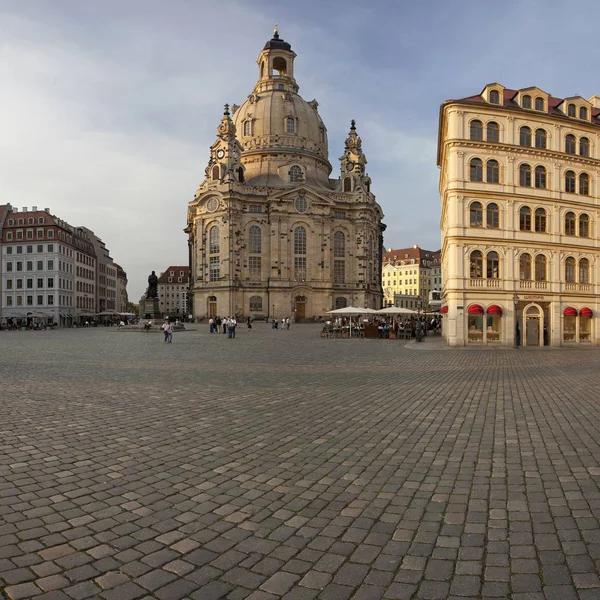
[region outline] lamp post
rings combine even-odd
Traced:
[[[513,294],[514,316],[515,320],[514,339],[514,346],[513,344],[514,349],[518,349],[520,342],[520,333],[518,315],[518,309],[519,299],[517,293]]]

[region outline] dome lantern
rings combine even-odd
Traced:
[[[297,92],[299,88],[294,78],[294,60],[296,55],[291,49],[291,45],[280,38],[278,27],[276,24],[273,36],[265,45],[257,60],[259,67],[259,80],[254,91],[262,91],[272,89],[283,89],[282,86],[287,89]]]

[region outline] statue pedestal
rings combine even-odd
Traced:
[[[161,319],[162,315],[159,309],[159,298],[144,298],[140,303],[140,318],[145,319],[150,319],[154,320]]]

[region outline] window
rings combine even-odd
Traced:
[[[7,296],[6,299],[6,306],[12,306],[13,304],[13,297],[11,296]]]
[[[344,297],[337,297],[335,301],[335,309],[338,309],[347,307],[347,299]]]
[[[546,232],[547,221],[546,212],[543,208],[539,208],[535,210],[534,221],[534,227],[536,232]]]
[[[345,283],[345,260],[333,260],[333,279],[334,283]]]
[[[22,306],[23,304],[23,299],[22,295],[17,295],[16,298],[16,302],[17,306]]]
[[[568,235],[572,235],[572,236],[576,235],[575,226],[576,228],[576,223],[575,214],[572,212],[567,212],[565,216],[565,234]]]
[[[13,239],[13,233],[11,232],[7,232],[7,241],[12,241]]]
[[[302,181],[302,170],[299,166],[295,165],[294,165],[290,168],[289,173],[289,181],[291,182],[295,182]]]
[[[477,141],[483,141],[483,123],[479,120],[473,120],[470,124],[470,140]]]
[[[37,278],[37,288],[43,288],[44,286],[44,282],[43,278]]]
[[[531,187],[531,168],[529,164],[522,164],[519,168],[519,182],[520,186]]]
[[[520,146],[524,146],[531,147],[532,137],[531,130],[528,126],[524,126],[520,128],[520,133],[519,142]]]
[[[575,267],[576,263],[574,257],[568,257],[565,261],[565,283],[575,283]]]
[[[499,165],[498,161],[492,159],[487,161],[486,166],[486,178],[488,183],[499,183]]]
[[[483,254],[479,251],[472,251],[470,257],[470,278],[483,278]]]
[[[586,213],[579,215],[579,237],[589,237],[589,217]]]
[[[520,231],[531,231],[531,209],[527,206],[523,206],[520,210]]]
[[[499,256],[497,252],[493,251],[488,253],[486,258],[487,268],[487,279],[499,279]]]
[[[26,251],[28,254],[33,253],[33,247],[32,245],[28,245],[26,248]]]
[[[287,117],[286,120],[286,133],[293,134],[295,133],[295,119],[292,117]]]
[[[16,270],[19,272],[23,271],[23,262],[21,261],[17,261],[16,266]]]
[[[16,239],[18,240],[22,240],[23,238],[23,232],[21,231],[17,231],[16,234]]]
[[[12,254],[13,252],[13,247],[11,246],[7,246],[6,249],[6,254]]]
[[[45,218],[43,217],[39,217],[38,220],[38,224],[44,224],[45,222]]]
[[[306,231],[304,227],[300,226],[294,230],[294,254],[301,255],[305,255],[307,246],[306,237]]]
[[[294,279],[297,281],[306,281],[306,270],[307,266],[306,261],[306,254],[307,248],[306,231],[304,227],[300,226],[294,230]]]
[[[547,262],[545,254],[538,254],[535,258],[535,281],[546,281],[547,279],[546,274]]]
[[[546,110],[545,109],[545,104],[544,99],[540,97],[536,97],[535,100],[535,110],[542,111]]]
[[[23,218],[19,218],[18,221],[18,225],[22,225],[24,224],[24,220]]]
[[[47,303],[49,306],[54,305],[54,295],[50,294],[52,295],[48,295],[47,299]]]
[[[568,134],[565,138],[565,152],[571,154],[576,154],[576,139],[574,135],[570,134]]]
[[[48,252],[50,253],[54,252],[54,249],[53,244],[48,244]]]
[[[570,170],[565,172],[565,192],[571,193],[575,193],[576,189],[576,177],[574,171]]]
[[[26,288],[29,289],[33,289],[33,280],[32,278],[28,278],[26,281]]]
[[[29,239],[33,239],[34,235],[33,234],[33,230],[27,230],[26,233],[26,238]]]
[[[481,202],[472,202],[470,206],[470,227],[483,227],[483,208]]]
[[[487,142],[499,143],[499,127],[498,123],[494,122],[489,122],[487,125]]]
[[[49,239],[54,238],[54,232],[53,230],[49,230],[47,233],[47,236]]]
[[[536,166],[535,171],[535,187],[539,189],[546,189],[547,178],[546,171],[545,167],[541,166]]]
[[[250,279],[256,281],[261,279],[261,256],[248,256],[248,263],[249,273]]]
[[[585,173],[581,173],[579,176],[579,194],[584,195],[589,195],[589,176]]]
[[[249,308],[251,312],[260,312],[263,310],[262,305],[262,297],[258,296],[251,296],[249,302]]]
[[[48,260],[47,267],[47,269],[51,271],[54,270],[54,261],[52,260]]]
[[[43,246],[42,244],[38,244],[37,247],[37,252],[39,253],[43,253]]]
[[[531,255],[527,253],[523,253],[520,257],[519,261],[520,275],[520,280],[531,280]]]
[[[567,108],[567,113],[569,117],[576,117],[576,108],[574,104],[569,104]]]
[[[535,132],[535,147],[538,149],[547,149],[547,132],[543,129],[537,129]]]
[[[579,112],[579,118],[582,119],[587,120],[588,118],[588,112],[586,107],[580,107]]]
[[[42,229],[38,229],[36,233],[37,233],[37,237],[38,239],[42,239],[44,237],[43,235],[43,231]]]
[[[211,256],[209,259],[209,278],[211,282],[218,281],[220,278],[220,260],[218,256]]]
[[[302,214],[306,212],[308,207],[308,203],[306,197],[304,196],[299,196],[294,202],[295,208],[297,212]]]
[[[12,290],[13,288],[13,280],[11,279],[9,279],[6,281],[6,285],[7,289]]]
[[[248,120],[244,122],[243,127],[243,135],[247,137],[252,135],[252,120]]]
[[[220,252],[219,227],[213,226],[209,232],[209,254],[217,254]]]
[[[37,305],[43,305],[43,295],[37,295]]]
[[[262,211],[262,207],[261,205],[251,204],[248,208],[250,213],[261,213]]]
[[[486,224],[488,228],[499,228],[499,206],[495,203],[491,203],[487,205],[486,216]]]
[[[335,258],[345,258],[345,234],[339,230],[334,233],[333,244],[333,254]]]
[[[522,98],[522,107],[527,109],[531,109],[532,107],[532,101],[531,96],[525,94]]]
[[[215,181],[219,180],[220,178],[220,169],[219,165],[214,165],[212,169],[212,180]]]
[[[350,177],[346,177],[344,178],[343,187],[343,191],[346,192],[351,192],[352,190],[352,182]]]
[[[590,154],[590,142],[588,138],[586,137],[581,137],[579,141],[579,153],[581,156],[588,157]]]
[[[496,90],[491,90],[489,94],[489,102],[493,104],[499,104],[500,102],[500,95],[498,91]]]
[[[26,298],[26,305],[29,306],[33,306],[33,296],[31,295],[27,295]]]
[[[12,272],[13,270],[13,263],[11,262],[7,262],[6,264],[6,268],[7,272]]]
[[[579,283],[586,284],[590,283],[589,274],[589,259],[584,258],[579,261]]]
[[[260,227],[256,225],[254,225],[249,228],[248,237],[248,252],[251,254],[260,254],[262,250],[262,233]]]
[[[475,182],[483,182],[483,164],[480,158],[473,158],[470,162],[470,181]]]
[[[54,278],[48,278],[47,283],[47,287],[49,288],[53,288],[54,286]]]

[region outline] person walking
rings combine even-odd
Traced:
[[[228,338],[235,338],[235,332],[237,324],[237,321],[234,316],[227,319]]]
[[[169,326],[170,324],[167,318],[161,327],[163,331],[164,335],[164,343],[167,343],[169,338]]]
[[[251,318],[250,315],[247,319],[247,326],[248,330],[251,330],[252,328]]]
[[[212,317],[210,317],[209,322],[209,330],[210,334],[213,334],[214,332],[215,321],[214,320]]]
[[[174,324],[170,321],[166,324],[168,325],[167,330],[167,341],[168,343],[172,343],[173,339],[174,328]]]

